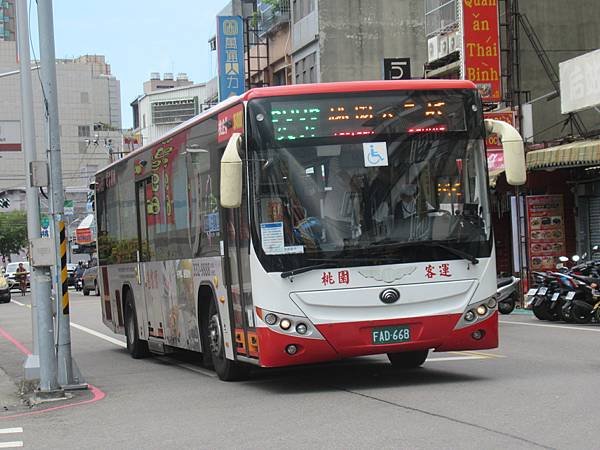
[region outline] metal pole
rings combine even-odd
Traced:
[[[26,379],[40,378],[40,392],[54,391],[58,389],[57,374],[57,363],[55,358],[54,337],[54,329],[51,304],[51,278],[49,268],[35,267],[31,264],[31,272],[30,281],[32,297],[32,317],[34,350],[33,355],[28,356],[24,366]],[[28,19],[26,0],[17,0],[18,39],[21,80],[22,139],[24,156],[25,174],[30,174],[30,163],[36,159],[33,101],[30,61]],[[26,176],[27,221],[29,242],[40,237],[40,214],[38,194],[36,188],[32,184],[31,178]]]
[[[58,102],[55,57],[55,50],[52,0],[39,0],[38,5],[38,19],[40,51],[41,75],[48,122],[50,171],[51,189],[50,213],[53,219],[53,228],[57,256],[54,277],[54,289],[56,302],[57,332],[58,336],[57,341],[58,381],[62,388],[67,388],[74,385],[81,380],[74,380],[71,350],[69,300],[66,261],[66,236],[63,218],[64,214],[64,195],[62,177],[62,169],[59,127]]]

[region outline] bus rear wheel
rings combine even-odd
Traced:
[[[403,369],[411,369],[416,368],[422,366],[427,358],[429,350],[425,350],[423,351],[416,351],[396,353],[388,353],[387,356],[391,363],[394,368]]]
[[[206,336],[206,341],[209,345],[208,351],[210,352],[214,369],[219,378],[224,381],[236,381],[246,379],[249,373],[249,367],[245,364],[227,359],[225,355],[222,322],[217,308],[216,301],[212,298],[208,311],[208,322],[205,330]]]
[[[149,355],[148,342],[140,339],[138,333],[138,328],[136,315],[131,294],[126,294],[125,305],[125,330],[127,345],[127,349],[133,358],[140,359]]]

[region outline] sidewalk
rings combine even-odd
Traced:
[[[6,373],[0,367],[0,413],[8,411],[13,411],[22,408],[23,404],[18,394],[18,387]]]

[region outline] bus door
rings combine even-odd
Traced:
[[[233,310],[233,321],[232,326],[235,332],[234,339],[237,356],[258,359],[258,342],[255,330],[252,296],[251,290],[249,249],[250,241],[247,210],[247,202],[243,200],[241,208],[225,210],[227,233],[227,262],[229,278],[229,296]]]
[[[143,336],[159,338],[163,338],[163,319],[162,310],[158,288],[160,284],[158,279],[161,275],[157,269],[159,264],[150,262],[153,249],[155,222],[157,218],[154,204],[152,200],[152,192],[151,177],[136,183],[136,196],[138,231],[138,248],[137,253],[136,282],[137,286],[133,288],[136,293],[136,304],[139,323],[144,325]]]

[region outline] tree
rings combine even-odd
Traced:
[[[13,211],[15,212],[0,213],[0,255],[8,258],[12,254],[18,253],[28,245],[26,213],[19,211]]]

